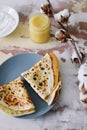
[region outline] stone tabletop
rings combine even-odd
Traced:
[[[39,12],[41,4],[46,3],[48,2],[45,0],[37,1],[39,0],[18,0],[13,1],[9,0],[0,0],[0,5],[3,4],[13,7],[18,12],[19,16],[19,24],[15,31],[9,35],[0,39],[0,64],[1,64],[7,59],[17,54],[26,53],[37,53],[43,55],[47,52],[54,52],[59,60],[60,64],[60,69],[62,80],[62,87],[60,95],[55,106],[48,112],[44,115],[35,119],[21,118],[16,118],[8,116],[0,112],[0,130],[87,130],[87,106],[83,106],[80,102],[78,83],[77,75],[78,73],[79,65],[74,63],[73,64],[71,59],[72,51],[72,46],[69,40],[65,43],[58,42],[56,39],[52,38],[46,43],[42,44],[37,44],[31,41],[29,37],[28,26],[29,17],[32,13]],[[76,42],[79,47],[84,49],[85,53],[86,56],[87,54],[87,0],[50,0],[53,6],[54,10],[55,14],[56,13],[64,9],[64,8],[68,8],[70,10],[71,14],[69,21],[69,32]],[[55,33],[56,29],[53,25],[52,28],[52,33]],[[51,23],[54,24],[54,22],[51,18]],[[87,59],[87,57],[84,58]]]

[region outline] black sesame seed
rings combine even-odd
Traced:
[[[41,67],[41,70],[44,70],[46,68]]]
[[[34,85],[33,87],[35,88],[37,86]]]
[[[35,80],[36,80],[36,77],[32,78]]]
[[[41,86],[44,84],[40,83],[38,84]]]

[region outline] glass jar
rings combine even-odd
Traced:
[[[34,42],[39,43],[43,43],[48,41],[50,37],[50,21],[47,15],[40,13],[35,13],[37,14],[33,14],[30,18],[29,23],[29,33],[30,37]]]

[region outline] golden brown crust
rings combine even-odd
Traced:
[[[23,115],[27,113],[26,112],[29,114],[30,113],[36,111],[31,109],[35,109],[34,106],[34,105],[31,99],[27,90],[24,85],[24,84],[19,76],[18,78],[8,83],[1,86],[0,87],[0,108],[2,111],[11,115],[11,113],[15,115],[19,115],[19,114]]]
[[[59,63],[57,59],[57,58],[54,53],[49,53],[52,63],[52,66],[54,74],[54,86],[56,86],[58,82],[59,74]]]
[[[59,75],[58,87],[57,91],[56,91],[54,99],[52,103],[54,103],[58,98],[60,93],[61,85],[61,77]]]
[[[59,62],[56,56],[54,53],[49,53],[49,56],[50,56],[52,63],[52,70],[53,70],[53,74],[54,74],[54,84],[50,92],[48,95],[46,95],[45,100],[46,100],[51,97],[50,97],[55,92],[55,94],[53,99],[52,102],[49,104],[48,105],[50,105],[53,104],[58,99],[59,93],[61,88],[61,76],[60,76],[60,71],[59,71],[60,70],[60,67],[59,67]],[[56,90],[56,91],[55,91]]]
[[[53,104],[58,98],[61,87],[61,78],[59,70],[60,70],[59,63],[58,59],[57,58],[54,53],[49,53],[50,57],[52,61],[52,66],[54,74],[54,84],[53,88],[55,89],[55,87],[58,87],[58,89],[56,90],[54,98],[52,102]]]
[[[5,112],[7,115],[18,116],[26,115],[31,113],[35,112],[35,109],[33,108],[26,110],[19,110],[21,111],[17,110],[14,110],[5,106],[4,106],[0,104],[0,107],[1,111]]]
[[[21,78],[17,78],[17,79],[12,81],[8,83],[3,85],[4,86],[0,86],[0,99],[4,98],[3,99],[3,102],[7,103],[9,107],[10,106],[23,106],[27,104],[28,105],[32,103],[31,99],[25,87],[23,81],[22,83]],[[25,100],[26,98],[26,102]]]

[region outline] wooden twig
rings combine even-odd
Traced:
[[[67,28],[65,28],[65,25],[64,27],[62,23],[58,21],[58,22],[55,20],[53,9],[52,5],[50,1],[51,0],[47,0],[47,1],[49,4],[52,10],[52,15],[57,25],[58,24],[62,27],[60,28],[64,29],[66,32],[67,36],[70,40],[73,46],[78,58],[79,63],[82,64],[82,61],[76,46],[76,42],[75,41],[70,35]]]
[[[82,64],[82,60],[77,49],[76,44],[75,46],[76,42],[72,39],[70,40],[72,44],[77,55],[80,66]]]
[[[54,13],[54,11],[52,10],[54,10],[50,1],[51,0],[47,0],[50,6],[52,11],[52,15],[54,19],[56,24],[61,26],[64,30],[68,31],[67,28],[64,27],[61,23],[61,22],[55,20]]]
[[[66,29],[65,26],[64,27],[62,23],[58,21],[58,24],[66,31],[68,31],[67,27]]]
[[[52,16],[54,17],[54,13],[53,8],[51,4],[50,0],[47,0],[47,1],[49,4],[51,8],[52,12]]]

